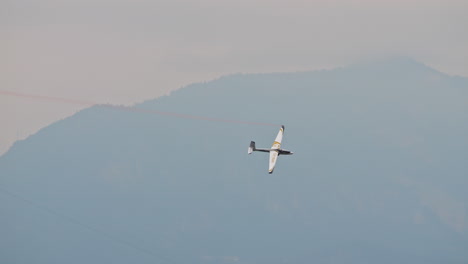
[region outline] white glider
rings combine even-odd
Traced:
[[[269,166],[269,174],[272,174],[276,164],[278,156],[281,155],[291,155],[294,153],[293,152],[286,150],[280,148],[284,132],[284,127],[283,125],[280,129],[272,146],[270,149],[260,149],[256,148],[254,140],[253,142],[252,140],[248,149],[248,154],[250,154],[254,151],[264,152],[268,152],[270,153]]]

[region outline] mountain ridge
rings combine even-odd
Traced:
[[[351,263],[375,262],[386,263],[465,263],[468,259],[465,249],[468,245],[466,157],[468,128],[467,117],[468,82],[429,70],[424,65],[388,60],[381,69],[352,66],[345,69],[296,73],[231,75],[208,82],[189,85],[166,96],[134,106],[151,112],[122,111],[111,107],[91,107],[53,125],[19,143],[0,159],[0,180],[3,188],[66,215],[72,215],[87,224],[143,247],[163,252],[160,262],[167,258],[179,263],[279,263],[290,262],[299,263],[345,261]],[[91,234],[10,198],[0,204],[8,213],[1,231],[11,240],[0,253],[0,262],[27,262],[48,263],[52,260],[69,263],[100,262],[126,263],[130,261],[152,263],[156,260],[114,243],[104,243],[100,234]],[[280,157],[274,175],[267,175],[268,156],[258,153],[247,155],[248,142],[255,140],[259,146],[269,146],[277,132],[277,127],[209,121],[154,114],[153,110],[225,119],[282,124],[286,125],[283,147],[294,152],[293,156]],[[62,249],[53,253],[45,249],[53,247]]]
[[[331,74],[335,72],[345,71],[349,71],[351,68],[357,70],[373,68],[395,62],[400,66],[396,67],[393,67],[392,70],[402,70],[403,66],[419,66],[421,72],[432,73],[460,82],[468,82],[468,78],[462,76],[450,75],[436,70],[409,57],[393,57],[385,59],[355,63],[347,66],[344,66],[331,69],[326,69],[307,71],[285,72],[263,73],[235,73],[222,76],[209,81],[199,82],[193,83],[171,92],[172,94],[184,89],[187,89],[208,83],[220,81],[227,79],[236,78],[240,76],[249,76],[253,77],[258,76],[272,75],[283,76],[287,75],[292,76],[296,76],[315,74],[321,74],[326,73]],[[153,102],[165,99],[163,98],[170,97],[171,93],[157,98],[149,99],[139,103],[135,103],[132,107],[143,107],[147,106]],[[57,121],[50,125],[53,125],[58,122],[60,122],[90,108],[97,107],[99,108],[104,107],[115,107],[111,104],[101,104],[86,108],[77,112],[71,116]],[[28,139],[26,137],[25,139],[19,140],[14,143],[10,149],[18,142],[22,142]],[[382,71],[386,67],[382,67],[377,70]],[[5,151],[0,157],[6,153]],[[37,132],[38,134],[42,129]],[[184,112],[179,114],[185,114]]]

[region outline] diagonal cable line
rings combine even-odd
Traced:
[[[215,122],[233,123],[240,124],[263,126],[282,126],[278,124],[255,122],[239,120],[229,119],[215,118],[204,116],[192,115],[173,112],[167,112],[141,108],[135,107],[131,107],[119,106],[107,104],[101,104],[94,102],[83,100],[79,100],[59,97],[51,96],[29,94],[10,91],[0,90],[0,95],[11,96],[23,98],[28,98],[53,102],[58,102],[86,106],[96,106],[115,109],[123,111],[141,113],[154,114],[179,118],[188,119],[201,120]]]
[[[177,264],[179,263],[170,258],[161,254],[164,254],[161,252],[144,248],[132,242],[123,239],[108,232],[106,232],[93,226],[83,222],[65,214],[59,212],[48,207],[17,194],[2,188],[0,188],[0,192],[21,201],[30,206],[38,209],[65,221],[98,234],[116,243],[126,246],[142,253],[144,253],[156,259],[162,260],[166,263],[171,264]]]

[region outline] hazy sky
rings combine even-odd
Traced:
[[[77,99],[102,103],[129,104],[156,97],[188,84],[212,79],[224,74],[237,73],[309,70],[337,67],[357,61],[395,55],[409,56],[449,74],[468,76],[468,1],[456,0],[360,0],[311,1],[299,0],[278,1],[256,0],[238,0],[234,1],[208,0],[197,1],[179,0],[161,1],[145,0],[7,0],[0,3],[0,90]],[[23,138],[54,121],[68,116],[84,106],[0,95],[0,155],[17,139]]]

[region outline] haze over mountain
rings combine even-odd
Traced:
[[[0,222],[0,263],[423,263],[468,263],[468,231],[468,79],[446,75],[407,58],[395,58],[378,62],[358,64],[339,69],[307,72],[261,74],[236,74],[205,83],[192,84],[167,96],[142,103],[137,108],[223,119],[280,124],[286,125],[283,147],[294,152],[293,156],[280,156],[274,175],[268,175],[268,155],[260,153],[247,155],[248,142],[254,139],[259,147],[269,147],[280,127],[219,122],[182,118],[99,106],[91,107],[41,130],[36,134],[16,143],[0,160],[0,209],[3,213]]]

